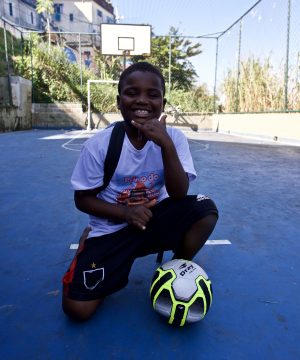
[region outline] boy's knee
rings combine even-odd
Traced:
[[[62,306],[62,308],[65,314],[71,319],[79,322],[83,322],[86,321],[92,317],[92,316],[96,311],[98,307],[103,300],[102,299],[89,301],[78,301],[70,299],[66,297],[63,297]]]
[[[218,217],[215,213],[211,213],[207,215],[194,223],[191,229],[193,229],[196,231],[200,230],[199,229],[208,231],[212,231],[217,223]]]

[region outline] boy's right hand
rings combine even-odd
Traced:
[[[150,202],[142,205],[128,206],[125,211],[126,211],[125,219],[128,224],[135,226],[142,230],[146,229],[147,224],[152,217],[152,212],[150,209],[154,204],[151,200]]]

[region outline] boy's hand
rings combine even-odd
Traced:
[[[141,229],[141,230],[145,230],[147,225],[147,224],[152,217],[152,212],[149,208],[153,206],[155,202],[151,201],[150,202],[142,205],[138,205],[130,206],[126,207],[126,219],[125,219],[128,224],[133,225]]]
[[[155,119],[148,120],[143,123],[140,123],[132,120],[132,124],[148,139],[160,146],[164,145],[166,142],[171,140],[166,130],[166,121],[167,115],[162,115],[159,120],[155,118]]]

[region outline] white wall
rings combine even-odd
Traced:
[[[40,16],[36,13],[35,8],[18,0],[0,0],[1,4],[1,15],[8,20],[13,23],[17,25],[25,26],[26,27],[38,29],[40,24]],[[10,16],[10,4],[11,2],[12,14]],[[32,13],[32,18],[31,16]]]
[[[218,131],[222,133],[227,133],[255,137],[265,138],[265,139],[292,143],[295,142],[300,142],[300,113],[266,113],[264,114],[219,114],[213,115],[213,119],[218,122]]]
[[[53,18],[55,25],[59,27],[62,31],[79,32],[95,32],[99,33],[100,29],[100,23],[107,22],[107,17],[113,18],[113,15],[99,5],[93,1],[81,1],[59,0],[55,0],[54,3],[63,4],[61,15],[61,21],[55,21],[55,15]],[[98,10],[102,12],[102,17],[98,16],[97,11]],[[73,14],[73,21],[70,21],[70,14]]]

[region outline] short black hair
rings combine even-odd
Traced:
[[[165,94],[165,80],[160,70],[155,66],[147,62],[138,62],[131,65],[123,71],[120,77],[118,85],[118,91],[120,95],[121,91],[121,90],[123,83],[127,77],[131,74],[136,71],[146,72],[150,72],[156,75],[161,79],[161,83],[163,92],[163,97]]]

